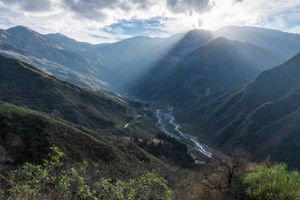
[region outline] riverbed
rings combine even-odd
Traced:
[[[158,121],[157,125],[160,129],[160,130],[166,134],[171,136],[186,144],[188,147],[193,149],[199,152],[205,156],[211,158],[212,156],[212,152],[208,146],[204,144],[200,143],[197,137],[182,131],[181,126],[177,123],[175,118],[172,112],[161,109],[156,109],[155,112],[156,117]]]

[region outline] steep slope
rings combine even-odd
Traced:
[[[132,110],[128,108],[127,104],[115,97],[105,95],[99,92],[85,90],[65,82],[59,80],[42,72],[28,64],[22,62],[15,59],[2,56],[0,56],[0,100],[12,103],[21,106],[26,106],[32,109],[38,110],[58,116],[74,123],[93,128],[112,128],[120,126],[127,122],[131,115],[134,117]]]
[[[58,33],[54,33],[56,34],[50,34],[44,35],[47,37],[52,40],[57,42],[65,48],[68,49],[79,52],[79,53],[88,51],[89,49],[94,48],[94,45],[84,42],[79,42],[62,34]]]
[[[60,41],[51,39],[49,36],[40,34],[26,27],[18,26],[3,31],[0,35],[0,49],[8,54],[12,55],[32,64],[37,64],[42,69],[50,72],[60,78],[76,83],[81,82],[80,86],[85,84],[97,87],[103,86],[105,81],[105,77],[109,70],[101,65],[99,60],[96,61],[92,59],[78,51],[78,48],[75,48],[74,45],[68,45]],[[80,46],[80,43],[76,44]]]
[[[299,133],[300,127],[300,78],[300,54],[281,65],[270,70],[262,72],[257,78],[244,89],[238,92],[222,98],[215,99],[211,99],[197,108],[194,107],[193,113],[190,118],[198,119],[193,122],[198,125],[199,129],[206,130],[206,134],[210,138],[219,145],[224,147],[226,146],[242,148],[253,154],[255,158],[263,159],[268,157],[273,160],[283,162],[287,162],[290,166],[300,168],[300,162],[299,158],[300,148],[300,137]]]
[[[222,36],[234,40],[238,40],[242,42],[247,42],[264,48],[277,54],[277,56],[285,60],[287,60],[294,56],[294,55],[300,51],[300,35],[298,34],[289,33],[276,30],[255,27],[251,27],[243,26],[245,27],[233,26],[228,26],[230,27],[225,27],[218,30],[213,34],[217,36]]]
[[[142,91],[161,81],[167,78],[175,68],[182,60],[185,56],[202,46],[213,39],[213,35],[210,31],[200,30],[192,30],[183,35],[163,57],[152,65],[142,76],[133,83],[131,89],[131,93],[138,96],[139,91]]]
[[[166,170],[165,166],[157,159],[141,150],[138,146],[127,140],[121,140],[105,134],[97,134],[90,130],[78,127],[68,122],[58,119],[53,118],[48,115],[2,102],[0,100],[0,124],[1,128],[0,133],[0,171],[4,170],[8,167],[12,167],[27,162],[39,163],[48,156],[50,146],[57,146],[65,152],[69,163],[75,161],[92,160],[100,164],[103,169],[111,171],[114,177],[142,173],[147,170],[161,169]]]
[[[197,101],[201,98],[205,96],[211,95],[217,92],[237,89],[252,80],[259,72],[272,66],[276,63],[279,62],[275,56],[266,50],[253,45],[229,40],[225,38],[218,38],[213,41],[189,54],[177,65],[175,70],[164,80],[161,81],[142,90],[138,95],[144,99],[180,106],[185,106]]]

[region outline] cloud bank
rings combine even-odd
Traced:
[[[299,14],[300,8],[300,4],[299,0],[278,0],[270,2],[270,0],[0,0],[0,28],[7,28],[16,25],[24,25],[44,33],[55,32],[59,32],[80,40],[96,43],[109,42],[126,38],[138,35],[163,36],[196,28],[215,29],[229,25],[246,25],[257,26],[280,29],[284,31],[300,32]]]

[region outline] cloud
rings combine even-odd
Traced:
[[[209,11],[213,6],[214,4],[208,0],[167,0],[167,6],[172,12],[179,13],[189,13],[194,12],[201,13]]]
[[[103,21],[107,19],[111,19],[121,15],[121,16],[125,16],[130,13],[143,10],[147,10],[160,0],[61,0],[64,7],[69,9],[78,16],[86,18],[90,20]]]
[[[109,42],[126,38],[137,35],[164,36],[196,28],[210,29],[214,30],[223,26],[232,25],[241,25],[256,26],[279,29],[285,31],[290,31],[297,32],[300,28],[299,20],[300,4],[299,0],[278,0],[270,2],[270,0],[0,0],[0,28],[7,28],[16,25],[24,25],[42,33],[59,32],[79,40],[87,41],[92,43]]]
[[[15,8],[26,11],[31,12],[49,11],[51,9],[52,5],[52,1],[50,0],[0,0],[0,2],[1,2],[6,5],[15,7]]]
[[[106,19],[106,15],[104,11],[103,10],[107,8],[118,6],[120,2],[117,0],[63,0],[62,2],[64,6],[80,16],[90,19],[95,20],[101,20]]]

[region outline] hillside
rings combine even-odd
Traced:
[[[63,81],[61,81],[40,71],[32,66],[12,58],[0,56],[0,99],[20,106],[25,106],[29,108],[45,112],[77,124],[92,128],[112,128],[124,125],[132,115],[134,118],[134,111],[129,108],[127,104],[115,97],[106,95],[99,92],[85,90]]]
[[[105,81],[104,77],[109,70],[103,66],[99,60],[93,60],[83,53],[85,48],[87,48],[87,44],[78,42],[67,38],[62,39],[49,35],[44,35],[23,26],[16,26],[6,30],[2,30],[0,34],[0,50],[29,63],[39,66],[39,68],[52,74],[60,78],[82,86],[99,88],[105,85]]]
[[[111,166],[107,169],[119,173],[123,172],[134,174],[141,173],[148,169],[158,169],[165,166],[149,154],[140,149],[137,145],[127,140],[122,140],[106,134],[98,134],[88,129],[80,127],[60,119],[55,119],[48,115],[25,108],[18,107],[4,102],[0,102],[0,124],[1,128],[0,133],[1,134],[0,141],[0,170],[19,165],[25,162],[39,163],[48,156],[49,151],[51,146],[56,146],[64,151],[69,162],[88,160],[92,160],[100,164]],[[121,174],[114,174],[115,177]],[[133,167],[138,165],[140,167]]]
[[[232,41],[225,38],[218,38],[187,55],[164,80],[162,80],[139,91],[137,95],[143,99],[154,101],[158,101],[161,103],[170,104],[178,106],[183,106],[197,101],[201,98],[207,96],[212,95],[217,92],[237,89],[250,81],[263,70],[272,67],[274,64],[279,62],[275,55],[264,49],[247,43],[243,43],[236,41]]]
[[[255,80],[242,90],[222,97],[209,99],[196,107],[194,107],[192,113],[188,114],[190,119],[195,119],[192,124],[197,124],[198,129],[215,143],[222,147],[232,147],[245,149],[249,152],[257,159],[264,159],[269,158],[275,161],[288,163],[292,167],[300,168],[299,152],[300,134],[299,136],[300,98],[300,55],[298,54],[290,60],[279,66],[261,73]]]

